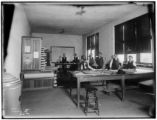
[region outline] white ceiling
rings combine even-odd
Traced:
[[[85,13],[81,15],[78,15],[75,13],[81,11],[81,7],[76,6],[73,4],[63,4],[43,3],[25,3],[21,5],[23,5],[27,16],[29,21],[31,25],[32,32],[43,33],[56,33],[80,35],[88,33],[100,27],[105,24],[118,19],[127,15],[131,13],[131,12],[135,12],[141,9],[146,6],[134,4],[119,3],[119,4],[98,4],[97,5],[93,4],[76,4],[78,5],[82,5],[84,6],[83,11],[84,9]]]

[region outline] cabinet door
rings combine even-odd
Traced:
[[[33,68],[33,53],[32,55],[33,51],[33,48],[31,39],[27,37],[23,37],[22,40],[22,63],[21,61],[22,66],[22,70],[29,70]]]
[[[33,46],[33,69],[38,70],[40,69],[41,62],[40,59],[41,55],[40,57],[41,53],[41,39],[39,38],[32,38]]]
[[[41,46],[41,38],[29,37],[23,37],[22,40],[22,56],[21,54],[22,59],[21,66],[22,66],[22,70],[38,70],[40,69],[40,65],[41,61],[40,63]]]

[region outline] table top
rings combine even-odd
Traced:
[[[117,74],[118,70],[110,70],[101,69],[97,70],[88,70],[78,71],[74,71],[70,72],[75,76],[77,77],[80,76],[112,76],[110,75],[114,76],[131,75],[146,74],[153,73],[155,72],[151,69],[135,69],[137,70],[133,69],[123,69],[124,72],[125,70],[125,74]]]

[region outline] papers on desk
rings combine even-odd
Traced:
[[[134,74],[145,73],[149,73],[154,71],[151,69],[124,69],[122,70],[126,72],[126,74]]]
[[[103,75],[117,75],[117,71],[119,70],[84,70],[82,71],[74,71],[73,74],[75,74],[77,76],[92,75],[90,76]],[[153,70],[139,69],[134,70],[136,69],[124,69],[122,70],[126,73],[124,74],[136,74],[145,73],[149,73],[153,72]]]
[[[136,69],[123,69],[123,71],[127,74],[134,74],[136,71]]]
[[[84,74],[97,75],[109,75],[113,74],[113,71],[105,70],[93,70],[95,71],[91,70],[86,70],[81,72],[85,73]]]
[[[153,69],[136,69],[136,72],[134,73],[150,73],[154,72]]]

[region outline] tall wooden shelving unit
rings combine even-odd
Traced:
[[[44,72],[44,68],[42,58],[44,57],[42,49],[42,38],[38,37],[33,37],[26,36],[22,37],[22,43],[21,66],[21,70],[23,81],[23,90],[35,90],[48,88],[52,88],[53,84],[53,74],[50,70],[50,72]],[[30,77],[25,77],[25,76],[29,76]]]

